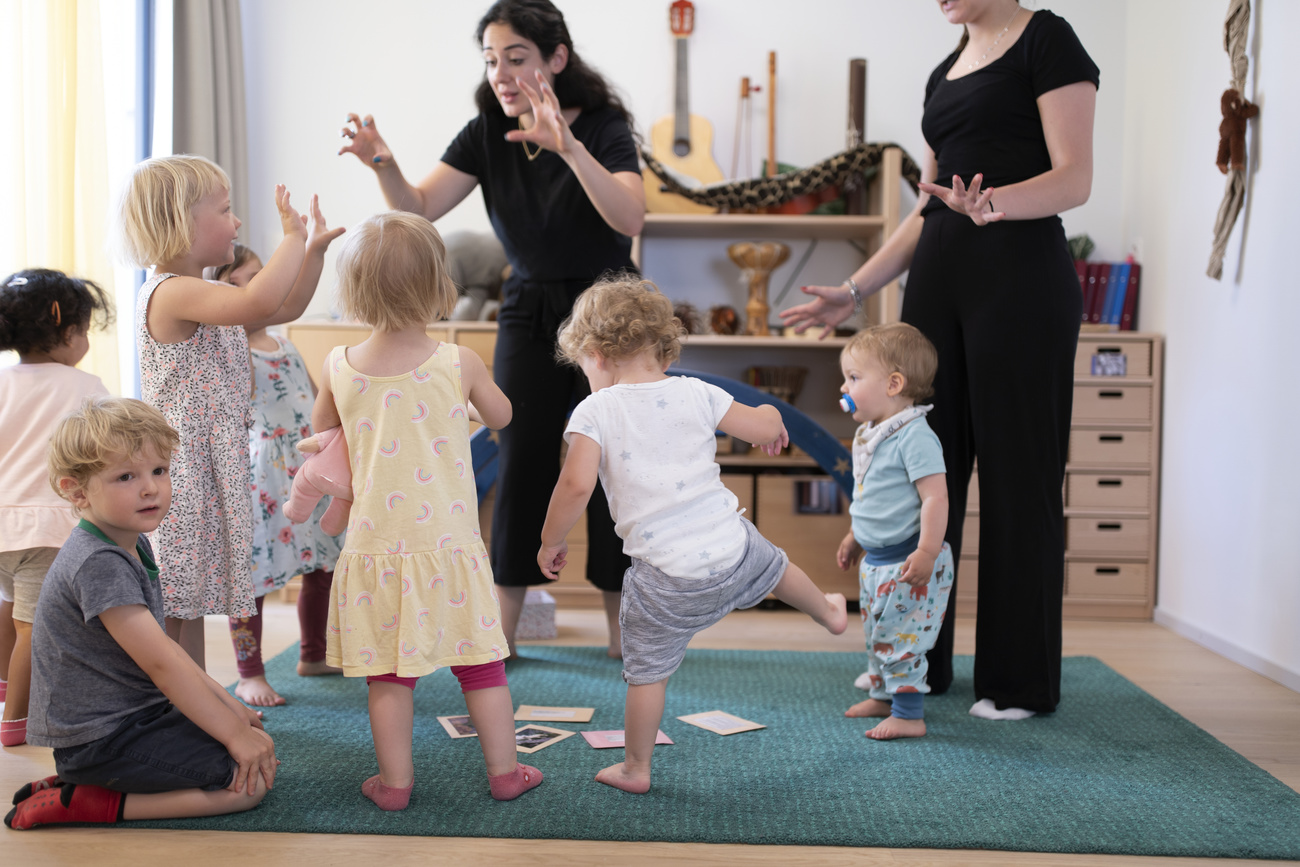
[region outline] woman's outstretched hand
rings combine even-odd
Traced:
[[[355,154],[363,163],[372,168],[376,168],[393,161],[393,155],[384,141],[378,133],[372,116],[368,115],[363,118],[354,113],[348,113],[347,124],[341,129],[341,136],[349,140],[346,144],[340,147],[338,154],[349,153]]]
[[[994,191],[991,187],[981,191],[983,176],[981,172],[973,176],[971,184],[968,189],[958,175],[953,176],[951,189],[928,182],[919,183],[920,190],[944,201],[950,209],[967,216],[978,226],[1002,220],[1006,213],[992,211],[991,201]]]
[[[823,286],[802,286],[801,291],[808,295],[814,296],[812,300],[779,312],[784,326],[788,327],[793,326],[800,335],[810,327],[818,324],[824,327],[818,339],[823,339],[833,334],[835,327],[849,318],[854,313],[854,303],[848,288],[842,285],[837,287]]]
[[[512,130],[506,133],[507,140],[514,142],[527,142],[563,155],[571,148],[575,141],[553,90],[539,69],[536,73],[536,87],[523,78],[515,78],[516,83],[529,101],[534,120],[533,125],[526,130]]]

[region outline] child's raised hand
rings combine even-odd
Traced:
[[[325,219],[319,208],[318,195],[313,194],[310,200],[309,209],[309,216],[304,218],[307,228],[307,239],[306,244],[308,252],[317,252],[323,254],[331,242],[344,233],[345,229],[341,226],[334,229],[328,229]]]
[[[936,555],[927,552],[918,548],[906,559],[899,578],[904,582],[915,587],[925,586],[930,580],[933,572]]]
[[[346,124],[341,131],[341,135],[350,141],[339,149],[338,154],[349,153],[355,154],[364,164],[374,169],[393,162],[393,155],[378,133],[373,117],[368,115],[363,119],[354,113],[348,113]]]
[[[558,545],[552,546],[542,545],[538,551],[537,561],[542,574],[549,580],[558,580],[560,571],[567,563],[567,542],[563,542]]]
[[[243,730],[227,748],[232,758],[237,762],[238,766],[234,779],[228,788],[234,792],[245,792],[251,796],[256,792],[256,775],[261,774],[266,783],[268,790],[272,788],[278,764],[272,739],[264,730],[250,726]]]
[[[836,562],[841,571],[847,571],[859,560],[863,553],[862,548],[851,531],[850,531],[839,544],[836,556]]]
[[[290,204],[290,194],[285,185],[277,184],[275,188],[275,194],[276,206],[280,216],[283,231],[286,236],[299,235],[305,239],[307,235],[305,220]]]

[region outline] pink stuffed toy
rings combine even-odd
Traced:
[[[346,529],[353,496],[351,475],[346,440],[339,426],[321,432],[298,443],[297,448],[308,456],[294,477],[289,501],[284,508],[284,514],[292,523],[303,523],[309,520],[321,496],[332,496],[332,501],[320,520],[320,528],[329,535],[337,535]]]

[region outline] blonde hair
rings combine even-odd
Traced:
[[[861,358],[875,359],[889,372],[899,372],[906,381],[900,396],[923,400],[933,395],[933,381],[938,367],[938,358],[936,348],[920,331],[910,324],[900,322],[869,327],[853,335],[843,352]]]
[[[116,243],[121,257],[140,268],[148,268],[187,254],[196,238],[191,209],[202,199],[218,187],[230,189],[229,177],[219,166],[204,157],[181,154],[148,159],[135,166],[120,201]]]
[[[400,211],[390,211],[371,216],[349,230],[336,261],[339,280],[338,289],[342,310],[346,315],[380,330],[391,330],[416,324],[426,324],[449,317],[457,300],[457,289],[447,273],[445,244],[436,229],[424,217]]]
[[[50,441],[47,460],[49,482],[59,496],[67,498],[59,485],[59,478],[73,478],[80,488],[84,488],[92,476],[102,470],[115,458],[134,455],[142,451],[145,445],[152,445],[160,456],[169,456],[178,446],[181,439],[159,410],[136,399],[100,396],[87,399],[79,409],[65,417],[58,424]]]
[[[685,331],[680,320],[674,314],[672,302],[664,296],[653,282],[631,275],[621,275],[602,279],[579,295],[569,316],[562,325],[558,336],[557,357],[576,365],[582,357],[594,353],[611,360],[627,359],[645,351],[652,351],[660,364],[673,364],[681,355],[680,337]]]

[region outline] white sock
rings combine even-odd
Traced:
[[[855,679],[854,684],[855,687],[862,690],[870,690],[872,687],[870,672],[864,672]]]
[[[986,698],[976,702],[969,710],[970,715],[980,718],[992,720],[1022,720],[1034,716],[1036,712],[1021,708],[1009,708],[998,710],[992,700]]]

